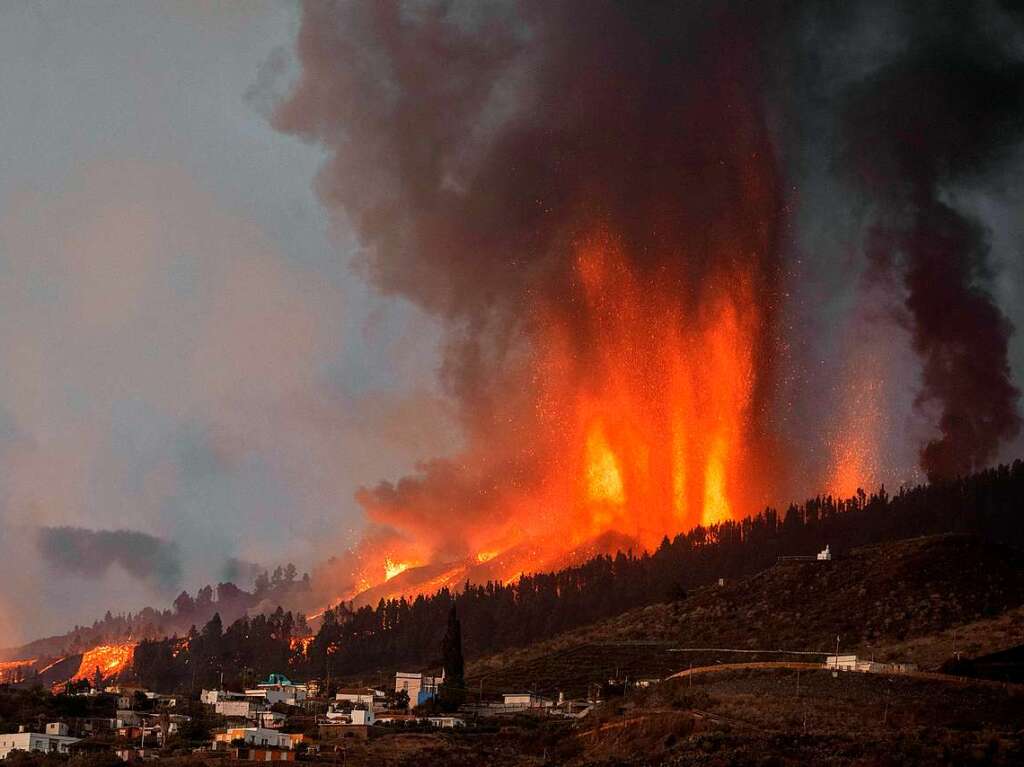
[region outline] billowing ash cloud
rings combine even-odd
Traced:
[[[905,294],[905,320],[910,328],[913,346],[924,366],[918,404],[925,409],[937,405],[939,435],[921,448],[921,466],[932,479],[962,474],[989,464],[1002,444],[1020,431],[1019,391],[1012,382],[1008,354],[1011,325],[988,291],[991,272],[989,236],[984,225],[958,206],[958,191],[989,186],[992,172],[1003,165],[1024,136],[1024,58],[1011,17],[992,12],[987,4],[970,3],[943,7],[942,13],[914,13],[903,45],[885,65],[840,93],[841,169],[872,202],[872,222],[866,247],[874,279],[900,284]]]
[[[118,565],[133,577],[151,582],[158,587],[170,590],[178,586],[181,579],[182,569],[176,544],[145,533],[127,530],[95,530],[64,526],[39,528],[36,539],[37,552],[50,566],[58,570],[92,579],[101,579],[112,566]]]
[[[744,17],[710,4],[528,3],[309,3],[305,4],[297,48],[302,70],[297,86],[273,116],[277,128],[322,144],[332,152],[316,183],[323,199],[361,237],[363,271],[383,292],[406,297],[447,322],[448,334],[442,376],[459,403],[469,449],[455,461],[432,460],[418,475],[364,491],[359,498],[375,524],[397,528],[449,556],[458,554],[468,526],[487,519],[539,478],[537,467],[558,459],[544,442],[543,417],[551,418],[551,403],[538,402],[538,338],[548,326],[563,328],[571,379],[586,382],[602,362],[598,348],[608,325],[622,316],[609,305],[588,313],[579,268],[577,244],[590,237],[608,235],[627,260],[621,272],[637,282],[637,294],[678,314],[697,313],[711,292],[749,280],[753,358],[751,420],[760,419],[771,387],[775,313],[778,307],[784,197],[760,97],[763,63]],[[594,321],[603,310],[610,322]]]
[[[361,491],[376,550],[411,539],[424,542],[435,557],[467,553],[466,532],[511,506],[559,456],[544,434],[561,402],[545,398],[544,327],[559,326],[568,363],[554,371],[585,389],[599,374],[605,322],[595,321],[576,247],[599,229],[625,254],[618,282],[633,281],[650,312],[652,333],[682,316],[689,325],[718,287],[751,311],[750,418],[741,440],[756,456],[775,456],[776,464],[742,463],[744,513],[796,483],[782,476],[786,453],[822,452],[799,426],[801,446],[778,444],[773,430],[790,415],[792,399],[818,402],[810,430],[826,440],[813,374],[785,369],[787,398],[774,399],[779,366],[804,328],[781,328],[777,317],[784,301],[855,303],[851,295],[865,286],[864,303],[898,295],[901,321],[921,367],[917,409],[933,434],[920,449],[920,465],[931,478],[950,476],[988,464],[1020,430],[1018,395],[1007,360],[1012,327],[989,291],[990,249],[987,228],[958,205],[958,193],[991,188],[989,175],[1018,147],[1024,113],[1021,18],[998,4],[943,3],[922,14],[917,4],[893,1],[842,8],[799,2],[754,9],[729,3],[305,3],[298,40],[299,80],[273,116],[275,126],[330,150],[316,186],[341,227],[352,227],[363,245],[360,266],[379,290],[407,298],[445,321],[448,333],[442,376],[459,403],[467,448],[451,460],[430,460],[416,475]],[[809,210],[816,211],[815,227],[837,227],[832,250],[798,253]],[[786,276],[806,273],[796,257],[828,275],[835,291],[821,296],[812,285],[784,284]],[[840,251],[856,254],[869,278],[851,281]],[[601,295],[597,311],[620,316],[633,309]],[[867,392],[869,408],[882,408],[880,384]],[[917,373],[907,366],[896,383],[909,389]],[[803,314],[824,326],[840,313]],[[633,365],[644,366],[648,351],[639,340]],[[879,348],[874,370],[896,352]],[[888,440],[911,439],[896,426]],[[865,392],[839,395],[860,403]],[[820,480],[801,476],[802,489]]]

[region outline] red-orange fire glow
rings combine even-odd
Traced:
[[[564,564],[576,550],[600,552],[590,544],[612,535],[610,545],[652,550],[664,536],[742,516],[764,501],[762,461],[754,460],[760,446],[754,432],[752,407],[758,382],[756,355],[767,329],[753,279],[742,266],[726,264],[681,301],[682,287],[660,274],[640,275],[626,258],[616,238],[600,232],[577,244],[573,268],[580,298],[577,314],[567,318],[563,308],[538,305],[529,367],[535,371],[531,422],[518,427],[529,432],[530,469],[540,474],[521,487],[514,480],[493,489],[496,513],[477,516],[459,530],[469,550],[460,566],[428,573],[414,584],[407,578],[372,591],[372,598],[429,592],[442,586],[460,587],[466,578],[512,580],[521,574]],[[436,540],[387,541],[386,554],[367,544],[360,553],[361,568],[352,575],[354,587],[337,598],[351,600],[368,586],[390,581],[418,563],[440,563]],[[577,337],[582,323],[587,337],[599,340],[581,354]]]
[[[612,531],[631,537],[646,549],[656,546],[662,537],[698,524],[710,524],[731,518],[742,510],[740,501],[749,445],[749,420],[755,376],[753,356],[761,321],[752,286],[742,273],[723,275],[721,285],[708,284],[705,297],[688,310],[656,277],[644,279],[633,271],[613,237],[598,236],[578,245],[576,264],[587,320],[594,336],[602,340],[586,362],[588,369],[582,381],[568,329],[556,321],[545,325],[541,346],[541,404],[556,460],[546,484],[548,507],[572,510],[544,522],[558,525],[548,532],[573,545]]]
[[[384,562],[385,574],[385,581],[390,580],[406,570],[410,567],[410,563],[406,562],[396,562],[389,558],[385,558]]]
[[[22,660],[16,660],[0,662],[0,673],[15,669],[34,666],[36,659],[24,659]]]
[[[0,662],[0,683],[8,683],[24,677],[28,675],[36,664],[36,659],[24,659],[22,660],[16,660]]]
[[[83,655],[79,668],[71,681],[86,680],[93,680],[98,668],[101,677],[105,680],[116,677],[131,665],[133,659],[136,643],[131,642],[98,646],[86,651]]]

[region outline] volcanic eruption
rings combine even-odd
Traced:
[[[465,444],[458,454],[426,460],[412,476],[362,489],[358,495],[370,524],[360,545],[318,573],[342,597],[382,583],[376,594],[423,591],[465,579],[510,578],[604,550],[654,548],[666,534],[748,515],[782,487],[790,449],[775,428],[777,383],[786,350],[781,322],[792,203],[776,138],[780,117],[767,95],[777,92],[778,39],[803,6],[750,15],[725,4],[518,3],[305,4],[297,47],[302,73],[272,118],[276,128],[324,146],[329,153],[316,187],[340,227],[351,227],[361,242],[356,264],[382,293],[404,297],[438,319],[446,330],[441,378],[456,401]],[[902,183],[923,168],[893,161],[868,174],[886,189],[869,191],[910,224],[901,228],[914,346],[925,361],[925,394],[947,402],[941,425],[946,437],[923,449],[928,471],[964,421],[937,380],[952,381],[963,367],[947,353],[960,338],[933,334],[916,280],[930,272],[912,241],[931,213],[940,213],[935,174]],[[900,160],[901,138],[865,131],[854,113],[880,92],[883,100],[868,111],[881,134],[915,79],[889,79],[834,98],[852,105],[844,139],[862,171],[875,155]],[[961,254],[944,270],[958,280],[948,296],[969,313],[994,353],[993,379],[1006,363],[1006,329],[967,280]],[[991,408],[1013,416],[955,469],[985,463],[998,443],[1016,433],[1016,389],[1003,389]],[[939,249],[973,253],[972,234],[953,219]],[[922,147],[941,164],[956,135]],[[973,413],[985,383],[958,407]],[[847,484],[851,468],[834,471]]]
[[[610,534],[637,547],[653,547],[668,532],[731,518],[763,495],[767,473],[762,417],[772,383],[784,200],[759,93],[757,50],[729,13],[698,21],[691,12],[667,7],[635,19],[611,40],[606,24],[621,20],[615,5],[596,6],[582,18],[571,6],[530,5],[521,19],[486,12],[454,18],[440,5],[414,11],[394,5],[336,6],[309,4],[299,37],[302,77],[274,118],[278,128],[327,144],[334,154],[318,180],[323,199],[353,225],[363,241],[362,265],[382,291],[402,294],[443,319],[449,331],[442,377],[458,399],[468,446],[458,456],[426,462],[416,475],[362,490],[359,497],[374,528],[364,542],[374,581],[396,566],[472,559],[504,578],[541,565]]]

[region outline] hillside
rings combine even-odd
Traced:
[[[673,680],[604,705],[576,738],[563,763],[576,766],[602,764],[727,765],[749,764],[784,765],[823,764],[833,765],[966,764],[1020,765],[1024,750],[1020,724],[1024,711],[1024,695],[998,686],[847,672],[835,676],[825,671],[751,671],[719,672],[698,678],[692,685],[683,680]]]
[[[811,554],[829,544],[840,557],[854,549],[927,535],[955,533],[976,536],[979,542],[1024,547],[1018,512],[1024,502],[1024,461],[950,481],[887,493],[884,488],[871,495],[860,492],[847,500],[822,495],[779,513],[771,508],[745,519],[696,528],[664,540],[655,551],[598,556],[582,564],[554,572],[527,574],[512,582],[469,583],[410,598],[381,599],[375,607],[343,603],[325,611],[314,641],[294,645],[292,629],[243,648],[233,639],[252,633],[247,621],[209,627],[215,640],[205,644],[200,658],[176,650],[171,639],[137,654],[135,667],[140,681],[176,686],[191,685],[194,666],[235,679],[246,666],[266,673],[285,666],[294,678],[322,677],[331,674],[356,679],[388,670],[436,667],[446,617],[454,605],[463,627],[464,654],[471,659],[506,653],[651,605],[652,623],[679,621],[660,606],[689,592],[688,610],[701,607],[702,594],[713,594],[701,619],[725,618],[749,631],[761,628],[759,615],[774,609],[778,596],[764,591],[763,605],[744,603],[742,616],[731,604],[732,585],[720,592],[710,587],[724,577],[730,584],[771,570],[780,556]],[[919,616],[928,627],[941,626],[944,594],[968,601],[986,593],[979,610],[951,602],[951,614],[974,620],[1002,611],[1005,599],[986,585],[987,571],[972,571],[971,550],[947,556],[954,570],[937,573],[933,589],[915,573],[903,574],[885,566],[851,564],[855,571],[844,573],[838,561],[815,572],[834,573],[834,579],[811,585],[818,590],[800,616],[788,615],[789,627],[800,626],[802,643],[813,637],[815,651],[834,645],[835,633],[847,633],[844,646],[881,637],[891,643],[914,635]],[[629,674],[655,675],[678,667],[679,657],[603,648],[579,666],[592,669],[596,662],[610,677],[641,656],[644,664],[631,666]],[[861,615],[866,624],[846,628],[841,611],[829,617],[839,602],[871,598],[879,615]],[[910,596],[938,594],[938,602],[926,614],[892,586],[906,581],[916,587]],[[649,626],[630,635],[632,640],[661,639],[667,647],[683,638],[676,630],[660,636]],[[795,564],[792,576],[780,569],[772,577],[784,584],[803,567]],[[963,583],[945,584],[952,573],[968,573]],[[907,553],[905,569],[916,567]],[[754,593],[765,587],[753,580]]]
[[[750,578],[695,590],[686,599],[645,607],[525,648],[493,655],[470,663],[467,672],[470,687],[484,679],[488,688],[526,687],[550,691],[583,692],[588,683],[606,678],[658,676],[693,665],[725,661],[778,658],[775,653],[678,652],[687,648],[724,648],[745,650],[834,652],[837,634],[841,650],[880,659],[897,658],[934,666],[946,659],[927,654],[931,640],[956,627],[981,635],[978,626],[992,623],[1024,605],[1024,558],[1013,549],[966,536],[942,535],[860,548],[834,561],[778,564]],[[1002,618],[1001,648],[977,644],[977,651],[990,652],[1024,642],[1024,625]]]

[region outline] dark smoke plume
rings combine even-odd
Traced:
[[[786,403],[773,402],[776,364],[787,348],[776,320],[791,285],[782,285],[795,203],[808,162],[831,165],[857,193],[836,216],[871,216],[867,249],[873,276],[905,291],[904,318],[923,368],[922,410],[938,405],[941,436],[921,449],[921,463],[931,478],[955,475],[987,464],[1019,430],[1018,393],[1010,378],[1007,350],[1012,328],[987,290],[989,249],[985,228],[957,206],[957,190],[985,189],[989,175],[1019,142],[1022,117],[1019,17],[991,3],[936,3],[927,8],[910,2],[745,4],[724,2],[383,2],[306,2],[298,39],[299,80],[273,117],[275,127],[326,147],[330,156],[317,178],[318,191],[331,212],[359,236],[361,269],[382,292],[405,297],[443,321],[447,331],[442,377],[460,404],[467,449],[452,460],[429,460],[416,475],[360,492],[376,536],[424,540],[447,556],[458,556],[461,531],[504,510],[507,494],[524,493],[555,457],[539,436],[536,370],[530,357],[540,338],[538,305],[566,329],[573,377],[592,380],[602,327],[590,321],[573,264],[573,244],[598,225],[622,243],[630,275],[689,314],[716,285],[734,289],[740,275],[751,278],[760,329],[752,354],[755,384],[748,449],[776,465],[742,467],[748,509],[772,497],[787,451],[773,441],[772,418],[785,419]],[[835,271],[836,253],[805,254]]]
[[[93,579],[102,578],[112,565],[118,565],[134,577],[149,581],[161,588],[171,589],[177,587],[181,579],[182,570],[176,545],[160,538],[136,531],[120,530],[94,530],[72,527],[45,527],[39,529],[36,540],[37,551],[50,566],[65,572]]]
[[[906,47],[896,58],[848,90],[842,110],[844,146],[841,165],[876,207],[868,248],[875,279],[900,281],[905,292],[905,309],[914,348],[924,362],[919,406],[938,405],[940,435],[921,449],[921,464],[930,479],[950,477],[984,467],[993,459],[1000,444],[1017,436],[1021,423],[1017,405],[1020,393],[1011,380],[1007,349],[1012,328],[986,288],[989,272],[989,246],[986,228],[956,206],[957,190],[985,186],[987,176],[1020,145],[1024,127],[1024,59],[1002,34],[1014,26],[1010,18],[991,14],[985,3],[947,4],[936,14],[914,14]]]
[[[442,377],[459,401],[473,461],[430,461],[417,476],[362,493],[372,521],[418,535],[456,540],[465,522],[493,515],[505,487],[524,487],[537,476],[534,466],[547,458],[535,440],[532,370],[523,364],[535,337],[538,304],[560,313],[560,324],[570,327],[580,378],[585,379],[597,332],[583,313],[572,244],[599,226],[622,242],[633,272],[686,308],[697,306],[710,285],[727,286],[740,273],[752,280],[763,327],[770,329],[778,306],[784,199],[760,96],[765,67],[744,15],[707,3],[535,2],[367,3],[306,2],[298,42],[301,79],[274,116],[275,127],[326,146],[331,156],[318,177],[318,189],[328,208],[356,230],[363,247],[360,266],[381,291],[404,296],[443,320],[449,329]],[[775,339],[770,330],[757,339],[753,355],[758,372],[753,412],[758,418],[767,400]]]

